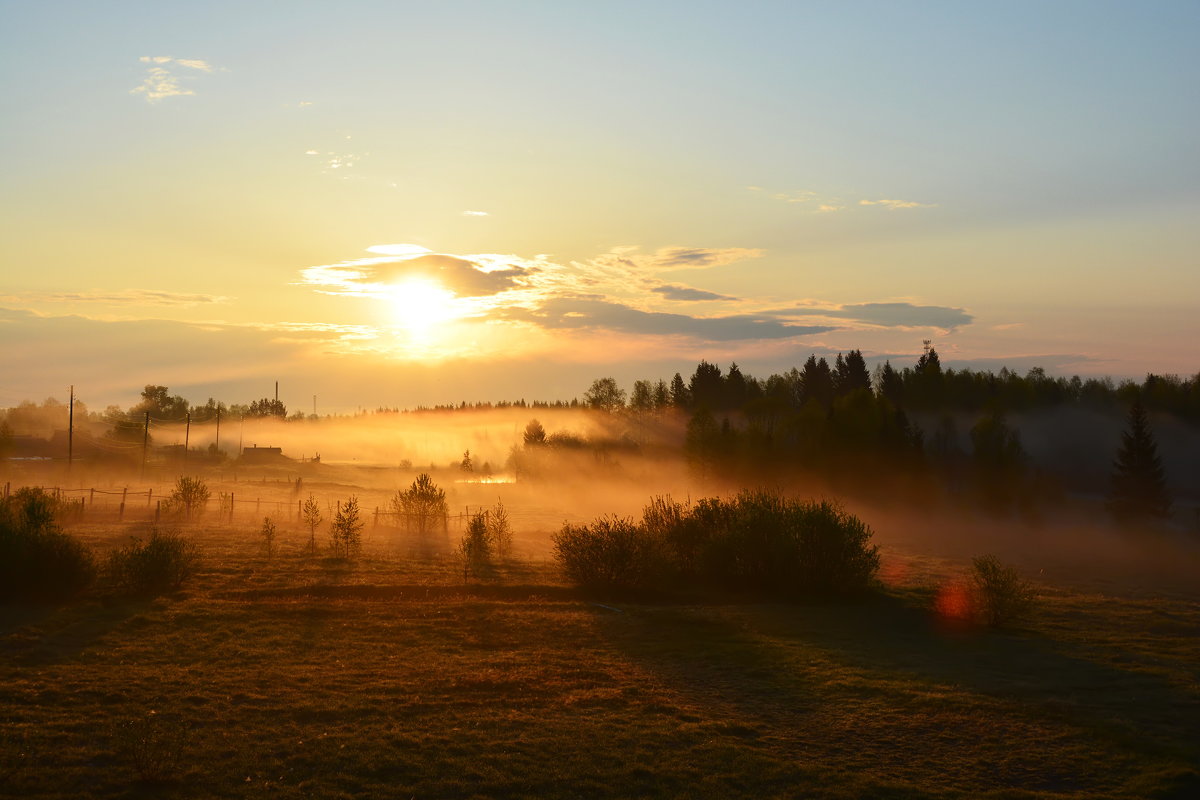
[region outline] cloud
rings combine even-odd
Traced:
[[[196,95],[194,91],[182,85],[183,78],[174,68],[182,68],[185,72],[189,70],[211,74],[215,68],[207,62],[199,59],[178,59],[166,56],[141,56],[138,61],[148,65],[147,72],[142,84],[130,90],[131,94],[142,94],[150,104],[169,97]]]
[[[721,266],[752,258],[762,257],[764,250],[749,248],[706,248],[668,247],[657,250],[647,261],[645,265],[660,271],[683,269],[703,269]]]
[[[506,313],[507,318],[529,322],[548,329],[600,329],[655,336],[685,336],[716,342],[756,339],[782,339],[826,332],[834,329],[828,326],[804,326],[792,325],[766,316],[750,315],[736,315],[716,317],[696,317],[679,314],[642,311],[621,303],[591,298],[553,298],[535,310],[511,309]]]
[[[203,60],[185,59],[177,59],[173,62],[184,67],[199,70],[205,72],[213,72],[213,67]]]
[[[461,216],[472,217],[484,217],[489,216],[489,212],[476,210],[465,210],[461,212]]]
[[[602,285],[646,286],[648,280],[658,273],[690,269],[709,269],[763,256],[765,251],[755,248],[705,248],[674,246],[661,248],[651,253],[641,253],[636,246],[613,247],[609,252],[583,262],[572,262],[571,266],[576,272],[582,285]],[[662,281],[652,280],[653,285],[659,285]]]
[[[773,192],[767,195],[770,199],[791,204],[811,204],[812,213],[829,213],[846,210],[847,202],[843,197],[833,196],[823,196],[814,191],[804,190],[792,192]],[[887,198],[875,199],[864,198],[849,202],[861,207],[879,206],[891,210],[930,208],[936,207],[937,203],[925,203]],[[746,188],[753,191],[765,191],[760,187],[750,186]]]
[[[881,206],[891,210],[905,209],[926,208],[932,208],[938,205],[911,201],[905,201],[890,199],[869,200],[864,199],[859,201],[859,206]]]
[[[390,292],[394,286],[408,280],[422,278],[437,282],[460,297],[484,297],[520,287],[520,280],[530,276],[535,269],[529,266],[502,263],[498,257],[488,256],[462,257],[432,253],[418,246],[406,245],[383,245],[370,248],[374,252],[385,252],[384,256],[309,268],[302,271],[302,283],[319,287],[327,293],[338,294],[376,296]]]
[[[973,322],[974,316],[961,308],[926,305],[916,305],[905,302],[847,304],[835,307],[803,307],[782,310],[774,313],[789,316],[812,316],[852,320],[857,322],[886,327],[934,327],[949,331]]]
[[[661,295],[667,299],[681,301],[737,300],[732,297],[676,284],[664,284],[659,286],[652,287],[650,291]]]
[[[119,291],[92,290],[87,292],[66,292],[41,295],[41,299],[53,302],[87,302],[117,305],[192,306],[227,302],[230,298],[224,296],[173,292],[168,291],[131,289]]]

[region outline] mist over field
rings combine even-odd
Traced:
[[[1200,797],[1200,161],[1200,2],[1056,3],[579,2],[107,3],[0,3],[0,800],[199,800],[203,798],[615,799],[1194,800]]]

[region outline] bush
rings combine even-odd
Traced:
[[[276,526],[273,520],[269,517],[264,517],[260,533],[264,550],[268,559],[272,558],[275,554],[275,543],[277,532]]]
[[[464,581],[470,577],[482,577],[490,570],[491,562],[491,550],[488,524],[482,512],[471,517],[459,545],[459,556],[463,565]]]
[[[408,490],[397,492],[391,501],[392,509],[397,518],[398,522],[402,521],[407,531],[423,536],[432,532],[435,521],[440,523],[444,531],[446,525],[448,510],[445,491],[436,485],[427,473],[420,473]]]
[[[338,505],[330,528],[331,548],[335,557],[353,558],[360,554],[362,545],[361,533],[365,525],[361,520],[357,497],[352,495],[346,502]]]
[[[767,597],[827,596],[858,592],[868,587],[879,566],[878,549],[869,543],[872,535],[868,526],[833,503],[795,500],[770,491],[745,491],[731,499],[705,498],[692,507],[658,496],[644,509],[641,524],[613,518],[582,526],[565,526],[555,539],[556,556],[572,579],[586,586],[616,590],[659,588],[720,589]]]
[[[507,510],[502,501],[498,500],[497,504],[486,514],[487,538],[491,550],[502,560],[507,559],[511,553],[512,547],[512,529]]]
[[[315,554],[316,548],[315,530],[323,520],[319,504],[315,497],[310,493],[302,508],[302,520],[310,529],[310,541],[309,546],[310,554]]]
[[[984,555],[974,558],[972,564],[972,603],[977,616],[987,625],[996,627],[1023,620],[1029,616],[1035,605],[1035,595],[1033,585],[1022,579],[1013,567],[1005,565],[994,555]]]
[[[154,596],[178,589],[189,578],[194,574],[199,558],[197,549],[193,543],[185,539],[176,531],[166,531],[152,528],[147,539],[135,537],[127,545],[109,554],[107,574],[110,585],[119,593],[134,596]]]
[[[664,576],[664,565],[660,552],[659,542],[641,526],[628,519],[613,517],[600,518],[589,525],[565,525],[553,538],[555,555],[571,580],[587,588],[607,592],[643,591],[655,587]]]
[[[88,586],[95,578],[95,564],[90,550],[78,540],[61,529],[56,522],[60,504],[54,497],[38,489],[22,488],[0,502],[0,600],[55,600],[73,596]]]
[[[203,480],[195,477],[179,476],[167,502],[168,508],[181,514],[184,518],[189,519],[202,513],[205,509],[210,497],[210,491]]]

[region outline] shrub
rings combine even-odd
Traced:
[[[306,525],[310,528],[310,553],[315,555],[316,549],[315,529],[320,525],[323,520],[319,503],[311,493],[305,501],[302,508],[302,519]]]
[[[409,532],[415,531],[420,535],[429,534],[435,521],[440,520],[444,529],[446,523],[448,508],[445,491],[436,485],[427,473],[420,473],[406,491],[398,491],[391,502],[393,512]]]
[[[609,592],[642,591],[653,588],[659,583],[665,572],[658,541],[641,526],[630,520],[613,516],[599,519],[590,524],[580,525],[565,524],[553,538],[555,555],[571,580],[587,588]]]
[[[997,627],[1025,619],[1029,616],[1035,606],[1035,595],[1033,585],[1022,579],[1013,567],[1005,565],[995,556],[990,554],[977,557],[972,561],[972,598],[974,610],[979,618],[989,626]]]
[[[460,559],[463,565],[464,581],[470,577],[481,577],[489,571],[491,563],[491,554],[490,539],[487,521],[483,512],[472,516],[460,541],[458,551]]]
[[[168,498],[168,504],[171,509],[178,511],[184,518],[189,519],[200,514],[204,511],[210,497],[210,491],[203,480],[195,477],[179,476],[176,481],[175,486]]]
[[[194,574],[199,558],[197,547],[175,531],[151,528],[148,537],[144,540],[134,536],[126,546],[113,551],[109,556],[107,574],[109,582],[118,593],[136,596],[154,596],[177,589]]]
[[[22,488],[0,502],[0,600],[54,600],[73,596],[88,586],[96,576],[93,555],[79,540],[62,530],[55,521],[60,505],[54,497],[38,489]]]
[[[512,530],[507,510],[502,501],[498,501],[496,505],[486,514],[487,538],[491,549],[502,560],[507,559],[511,553],[512,545]]]
[[[732,499],[706,498],[689,507],[666,497],[655,497],[643,511],[641,523],[608,518],[589,525],[564,527],[555,540],[556,555],[570,577],[580,584],[609,589],[668,588],[673,585],[694,589],[719,589],[769,597],[826,596],[858,592],[868,587],[879,566],[878,548],[870,544],[871,528],[836,504],[826,501],[799,501],[768,491],[744,491]]]
[[[273,557],[275,553],[276,526],[273,520],[269,517],[264,517],[260,533],[267,558],[269,559]]]
[[[362,545],[361,533],[365,525],[361,520],[357,497],[352,495],[345,503],[338,505],[330,528],[331,544],[334,555],[343,558],[353,558],[360,554]]]

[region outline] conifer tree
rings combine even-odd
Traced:
[[[670,384],[670,395],[671,403],[674,407],[682,409],[686,408],[690,405],[691,399],[690,393],[686,384],[680,373],[676,372]]]
[[[1108,505],[1108,509],[1118,522],[1147,521],[1151,519],[1165,519],[1169,517],[1171,501],[1167,489],[1164,471],[1144,408],[1139,401],[1135,401],[1129,413],[1129,429],[1122,434],[1122,442],[1115,459]]]

